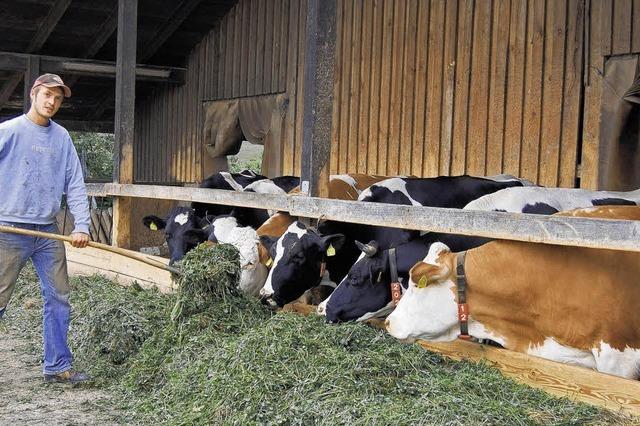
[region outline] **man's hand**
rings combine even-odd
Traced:
[[[87,246],[90,240],[90,236],[84,233],[80,232],[78,233],[73,233],[70,235],[72,239],[71,245],[76,248],[83,248]]]

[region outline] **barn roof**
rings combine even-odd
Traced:
[[[23,106],[23,68],[32,55],[39,55],[40,72],[57,72],[72,88],[73,96],[65,102],[56,117],[57,121],[66,122],[69,129],[113,129],[114,114],[115,80],[112,72],[117,50],[117,0],[0,0],[0,7],[3,17],[0,21],[0,121],[21,113]],[[154,87],[167,81],[178,84],[184,76],[180,72],[191,50],[208,33],[236,2],[236,0],[138,0],[137,63],[157,67],[146,67],[149,71],[146,78],[137,77],[136,98],[149,96]],[[171,78],[150,78],[152,72],[163,70],[170,74]]]

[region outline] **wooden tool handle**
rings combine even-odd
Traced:
[[[95,248],[119,254],[139,261],[158,268],[163,269],[178,275],[181,275],[181,271],[156,260],[145,256],[136,252],[96,242],[90,241],[88,245]],[[0,232],[10,233],[31,236],[51,239],[63,241],[70,243],[72,242],[72,238],[68,236],[38,231],[29,230],[15,227],[0,225]]]

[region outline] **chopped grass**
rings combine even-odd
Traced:
[[[253,299],[245,298],[235,292],[237,253],[224,246],[216,249],[201,247],[181,264],[191,288],[184,287],[178,295],[164,295],[135,287],[125,289],[98,276],[74,279],[72,301],[74,312],[71,340],[78,366],[96,377],[94,385],[109,390],[114,396],[114,403],[124,415],[117,420],[124,423],[189,425],[194,424],[324,424],[594,424],[632,422],[630,418],[564,399],[558,399],[505,378],[495,369],[482,364],[450,361],[417,346],[400,343],[383,332],[358,324],[327,326],[319,316],[304,317],[291,313],[272,314]],[[41,308],[33,300],[39,301],[37,279],[26,269],[8,312],[8,321],[34,340],[39,338]],[[208,279],[207,268],[215,268],[219,281]],[[182,305],[173,322],[169,319],[181,297]]]

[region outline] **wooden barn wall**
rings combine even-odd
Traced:
[[[603,88],[603,76],[607,58],[614,55],[640,54],[640,0],[587,0],[587,15],[590,23],[587,34],[586,51],[588,67],[585,71],[584,82],[585,87],[584,102],[584,120],[582,144],[582,177],[581,186],[594,189],[607,187],[604,177],[606,166],[601,160],[608,147],[599,142],[603,139],[600,133],[600,122]]]
[[[290,94],[288,109],[286,138],[282,143],[283,161],[282,175],[300,171],[301,131],[301,108],[303,56],[299,46],[304,46],[304,25],[306,13],[306,0],[241,0],[223,19],[218,26],[192,52],[186,65],[188,72],[185,85],[178,87],[165,87],[157,90],[151,98],[136,105],[135,181],[139,183],[176,183],[201,181],[209,171],[203,171],[203,147],[202,132],[204,116],[202,102],[286,92]]]
[[[581,169],[580,187],[596,188],[599,184],[601,74],[607,56],[640,52],[640,0],[339,0],[332,140],[331,173],[356,172],[395,175],[433,176],[443,174],[515,174],[543,185],[571,187],[578,183],[578,162]],[[285,136],[282,143],[282,174],[299,174],[300,167],[305,0],[240,0],[215,30],[194,49],[186,65],[189,69],[186,85],[159,89],[153,97],[137,105],[135,182],[196,182],[203,179],[202,102],[285,92],[289,95]]]
[[[340,2],[338,15],[338,61],[335,91],[333,145],[331,173],[351,171],[391,175],[431,176],[467,173],[477,175],[508,173],[521,176],[544,185],[574,186],[576,179],[576,160],[578,143],[582,70],[584,0],[430,0],[348,0]]]

